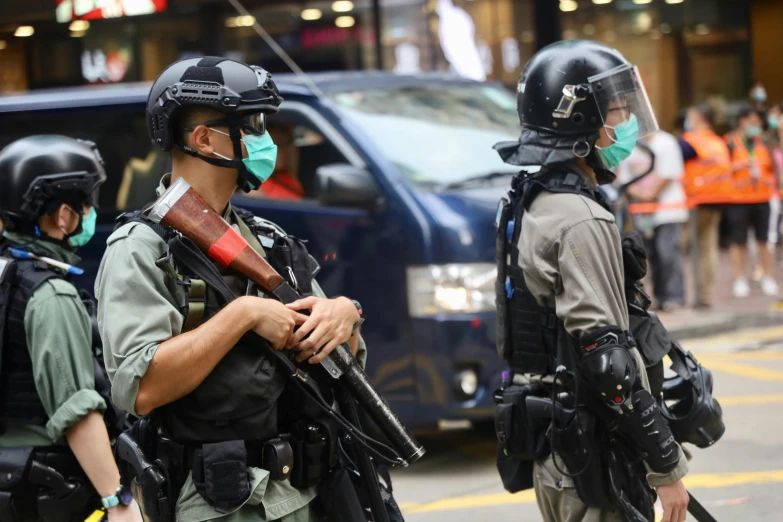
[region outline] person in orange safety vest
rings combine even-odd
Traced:
[[[747,297],[750,293],[750,287],[745,276],[745,268],[747,253],[748,230],[752,227],[758,246],[758,255],[762,271],[761,288],[765,295],[778,295],[778,286],[772,275],[772,265],[773,253],[767,245],[770,225],[770,203],[776,186],[773,161],[769,151],[762,141],[763,124],[761,114],[749,108],[741,111],[738,117],[738,129],[725,137],[731,155],[733,172],[733,197],[734,203],[727,208],[727,219],[730,225],[731,253],[732,266],[735,278],[733,289],[735,297]]]
[[[688,109],[685,123],[685,131],[680,140],[685,169],[682,181],[691,215],[692,226],[695,230],[697,252],[696,267],[696,289],[695,304],[696,308],[709,308],[713,305],[716,275],[718,267],[718,238],[720,221],[724,207],[732,201],[733,184],[730,153],[724,140],[713,131],[714,112],[708,104],[701,104]]]

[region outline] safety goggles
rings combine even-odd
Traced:
[[[231,116],[215,120],[208,121],[184,127],[184,131],[189,132],[193,131],[198,125],[204,125],[210,128],[222,126],[229,127],[236,124],[243,133],[250,135],[263,135],[266,131],[265,113],[253,113],[237,117]]]

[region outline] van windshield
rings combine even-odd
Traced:
[[[492,146],[498,142],[518,139],[520,129],[514,94],[500,87],[488,84],[434,82],[429,84],[406,87],[342,92],[331,95],[346,117],[357,125],[406,180],[419,186],[437,188],[457,184],[468,179],[505,172],[512,174],[518,172],[520,168],[504,164]]]

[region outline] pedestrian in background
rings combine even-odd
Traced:
[[[675,137],[663,130],[642,139],[654,154],[653,170],[638,182],[628,187],[628,193],[637,203],[631,204],[630,211],[636,216],[648,216],[651,224],[649,231],[642,231],[649,262],[652,269],[653,293],[657,307],[665,312],[673,311],[685,305],[683,277],[683,261],[681,247],[683,226],[688,220],[688,212],[682,182],[684,167],[681,149]],[[637,147],[628,159],[619,166],[619,179],[627,181],[649,169],[650,158]]]
[[[734,275],[733,295],[742,299],[750,294],[750,288],[745,273],[747,253],[748,230],[752,227],[758,248],[758,256],[762,271],[761,288],[765,295],[778,295],[778,286],[772,275],[772,251],[767,247],[770,225],[770,202],[773,196],[776,184],[772,157],[762,138],[763,113],[747,108],[742,110],[738,116],[738,129],[725,137],[731,156],[733,173],[734,203],[727,208],[727,218],[730,226],[731,258]]]
[[[762,82],[760,81],[756,81],[751,88],[749,92],[749,95],[751,106],[754,110],[762,112],[766,110],[767,96],[767,92]]]
[[[680,144],[685,170],[682,183],[686,194],[688,206],[691,210],[691,238],[697,254],[692,259],[695,272],[696,292],[694,304],[696,308],[709,308],[713,304],[716,275],[718,267],[718,232],[723,209],[726,204],[732,201],[732,193],[733,189],[730,153],[724,140],[714,132],[714,113],[711,107],[705,103],[689,108],[684,124],[685,131],[680,140]]]

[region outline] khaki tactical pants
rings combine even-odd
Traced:
[[[691,213],[692,225],[692,231],[695,224],[695,238],[697,250],[697,257],[695,261],[696,280],[697,284],[696,289],[695,304],[702,306],[712,306],[714,301],[715,283],[718,265],[718,253],[719,228],[722,212],[715,207],[698,207]]]
[[[593,507],[589,507],[582,503],[575,489],[572,479],[557,471],[550,454],[546,459],[534,462],[534,488],[538,505],[544,522],[622,522],[622,518],[619,512]],[[558,467],[566,471],[564,464],[558,458]]]

